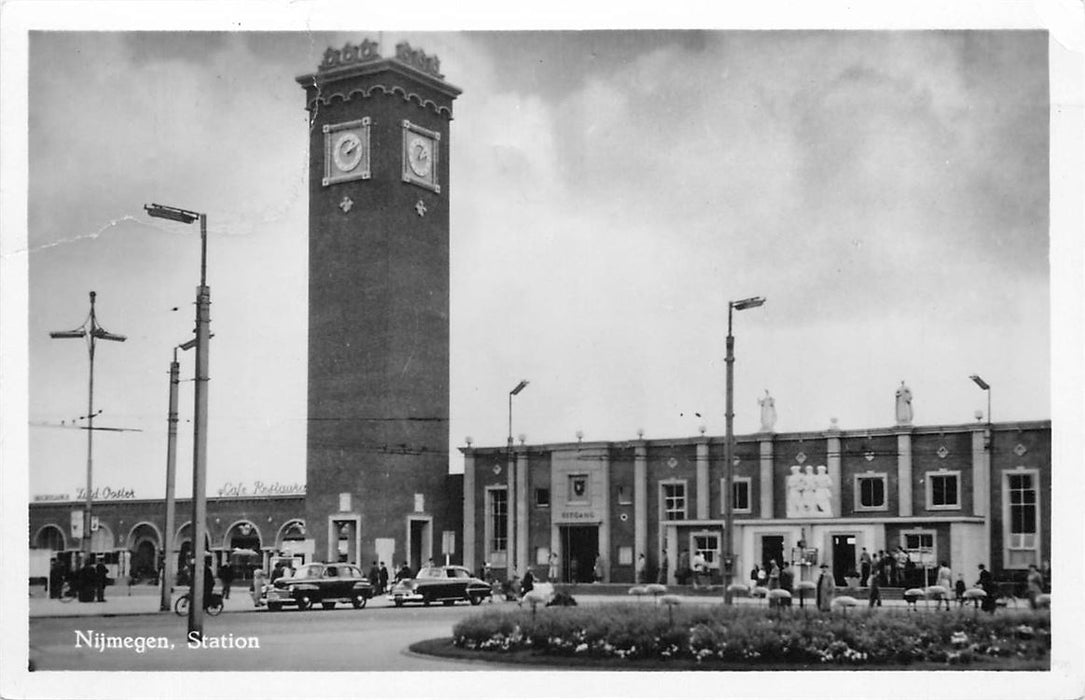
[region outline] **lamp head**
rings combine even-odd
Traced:
[[[985,391],[990,389],[990,385],[977,375],[970,375],[970,379],[980,388]]]
[[[764,297],[757,296],[735,301],[729,302],[732,308],[738,310],[743,310],[762,306],[766,300]]]
[[[525,379],[520,381],[510,392],[511,395],[518,395],[529,383],[529,381]]]
[[[199,219],[200,214],[198,213],[174,207],[153,203],[150,205],[144,205],[144,209],[151,217],[171,220],[187,224],[189,224]]]

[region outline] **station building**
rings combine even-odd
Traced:
[[[214,567],[227,561],[235,566],[235,576],[244,581],[255,568],[266,568],[270,557],[280,553],[311,560],[312,542],[308,535],[305,517],[305,496],[302,490],[294,494],[218,497],[207,498],[207,537],[204,551],[211,552]],[[93,518],[91,544],[96,558],[105,562],[113,578],[152,577],[165,550],[165,499],[95,499],[92,504]],[[33,500],[29,507],[30,551],[47,552],[50,559],[57,559],[68,571],[78,567],[81,555],[84,500]],[[192,549],[191,499],[176,499],[177,530],[170,534],[179,572]]]
[[[829,565],[840,583],[858,567],[863,548],[870,554],[902,547],[919,569],[945,561],[971,585],[982,562],[1002,581],[1020,578],[1030,563],[1040,566],[1050,558],[1051,512],[1051,421],[920,426],[841,430],[835,424],[821,432],[763,433],[737,436],[732,490],[736,581],[745,581],[754,565],[791,560],[800,576],[811,579],[822,562]],[[669,566],[665,580],[674,584],[676,563],[683,550],[703,553],[717,582],[725,550],[724,438],[703,435],[685,438],[464,448],[464,560],[477,567],[486,561],[500,576],[536,565],[544,571],[551,552],[557,553],[563,581],[591,581],[597,556],[608,582],[634,582],[637,559],[643,554],[653,581],[666,549]]]

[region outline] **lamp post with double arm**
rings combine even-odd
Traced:
[[[90,311],[87,319],[82,326],[74,330],[50,332],[50,337],[56,339],[81,338],[86,340],[89,358],[88,406],[87,421],[87,449],[85,502],[83,518],[82,546],[84,563],[89,562],[92,555],[93,462],[94,408],[94,362],[96,341],[103,340],[122,342],[126,341],[126,336],[111,333],[98,325],[95,309],[96,292],[89,291]]]

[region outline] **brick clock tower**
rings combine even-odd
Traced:
[[[381,57],[378,43],[368,40],[327,50],[317,72],[296,78],[305,91],[310,120],[308,408],[306,525],[315,561],[351,561],[367,568],[373,559],[385,561],[390,569],[407,560],[415,570],[429,559],[460,561],[462,549],[462,490],[448,474],[449,360],[449,135],[453,100],[461,91],[444,81],[437,58],[400,42],[392,58]]]

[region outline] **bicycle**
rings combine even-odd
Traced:
[[[209,600],[205,602],[204,608],[210,616],[216,616],[222,612],[224,606],[222,593],[212,593]],[[190,608],[191,600],[191,593],[185,593],[174,602],[174,612],[179,616],[187,616]]]
[[[62,584],[59,600],[63,603],[70,603],[78,597],[78,592],[70,581],[66,581]]]

